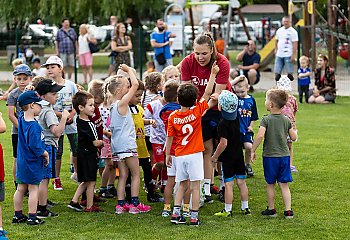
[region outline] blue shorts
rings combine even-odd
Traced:
[[[265,179],[268,184],[272,184],[276,183],[276,181],[280,183],[285,183],[292,182],[292,176],[290,168],[290,156],[285,156],[283,157],[263,157],[263,161],[264,173]]]
[[[110,65],[114,65],[115,63],[115,56],[111,56],[109,57],[110,59],[109,65],[110,63]]]
[[[243,143],[248,142],[253,144],[253,139],[254,133],[252,132],[249,132],[245,133],[240,133],[240,139],[241,143]]]
[[[55,167],[56,163],[56,150],[57,150],[55,146],[51,145],[45,145],[45,150],[48,152],[49,156],[49,164],[46,166],[44,166],[43,175],[43,179],[48,179],[55,178],[56,176],[56,171]]]
[[[289,74],[293,74],[293,64],[290,60],[290,57],[277,57],[276,55],[275,60],[274,72],[280,74],[281,74],[284,67],[286,67],[286,72]]]

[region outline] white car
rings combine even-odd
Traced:
[[[231,41],[234,43],[244,44],[247,43],[248,39],[245,31],[243,27],[244,26],[234,26],[231,31]],[[256,39],[255,35],[254,30],[251,26],[247,26],[248,31],[251,38],[251,40],[255,41]]]

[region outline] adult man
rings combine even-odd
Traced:
[[[170,52],[170,43],[169,38],[173,38],[177,36],[176,35],[171,33],[171,32],[165,30],[165,24],[163,20],[162,19],[158,19],[156,23],[157,31],[152,32],[151,37],[151,45],[154,49],[155,55],[154,53],[154,57],[155,67],[157,72],[161,72],[164,68],[170,65],[173,65],[172,56]],[[160,57],[158,57],[162,54],[164,54],[165,61],[164,62],[160,61]]]
[[[279,28],[276,33],[275,54],[276,55],[275,60],[275,65],[274,70],[276,77],[275,76],[276,82],[280,78],[282,71],[285,65],[289,80],[294,80],[293,73],[293,64],[295,59],[298,42],[298,34],[296,30],[291,26],[290,18],[286,15],[282,20],[283,27]]]
[[[260,80],[260,74],[258,69],[260,65],[260,59],[261,59],[260,55],[256,51],[256,46],[253,40],[248,40],[248,45],[244,47],[244,49],[237,55],[236,60],[243,63],[243,65],[238,65],[238,69],[243,72],[243,73],[247,78],[251,86],[259,82]]]
[[[75,55],[77,47],[78,47],[77,42],[77,36],[73,28],[70,27],[70,23],[69,19],[65,18],[61,21],[62,26],[57,33],[55,45],[56,49],[56,55],[60,57],[62,59],[64,68],[64,72],[68,72],[68,80],[71,80],[73,69],[75,58],[74,54]]]

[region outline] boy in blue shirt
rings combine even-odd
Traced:
[[[305,56],[301,56],[299,60],[300,64],[300,68],[298,70],[298,86],[299,98],[299,102],[302,103],[303,95],[304,93],[305,95],[305,102],[308,103],[309,95],[309,86],[311,82],[310,77],[312,73],[309,67],[309,58]]]
[[[255,176],[250,163],[251,152],[253,141],[254,132],[253,131],[253,127],[256,120],[258,120],[258,115],[256,103],[254,97],[248,94],[249,88],[248,80],[243,74],[233,80],[231,84],[234,86],[235,92],[238,97],[238,114],[240,122],[241,143],[242,143],[245,149],[245,160],[246,172],[248,177]]]
[[[44,163],[46,166],[49,161],[49,157],[48,153],[45,149],[44,136],[42,128],[34,117],[38,116],[41,110],[41,105],[38,104],[42,100],[35,91],[27,91],[19,95],[18,102],[23,111],[20,115],[18,121],[18,141],[16,182],[17,180],[18,186],[14,196],[14,207],[15,213],[11,223],[20,223],[27,222],[28,225],[38,225],[45,222],[37,217],[38,192],[39,185],[43,178]],[[28,217],[22,213],[23,205],[23,198],[27,189],[29,190],[28,207]]]

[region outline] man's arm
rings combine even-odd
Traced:
[[[154,48],[160,48],[165,46],[169,44],[169,41],[167,41],[164,43],[157,43],[155,39],[152,39],[151,42],[151,46]]]
[[[246,45],[241,52],[237,55],[236,60],[240,62],[244,61],[243,60],[243,57],[247,51],[248,49],[248,48]]]
[[[293,48],[292,52],[293,50],[292,55],[290,61],[293,63],[295,59],[296,53],[297,51],[298,41],[294,41],[293,44]]]

